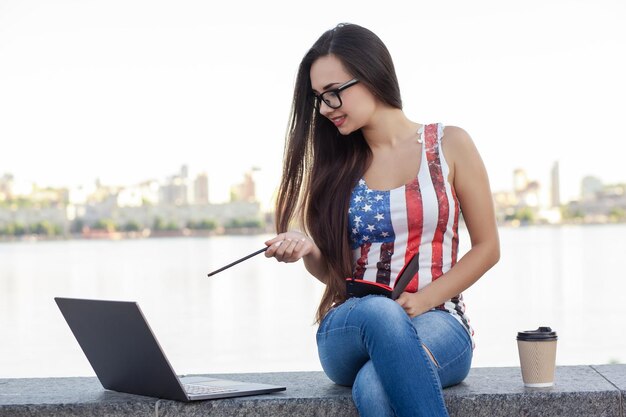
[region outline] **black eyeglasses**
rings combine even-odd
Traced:
[[[354,78],[334,89],[326,91],[320,94],[313,94],[315,101],[316,109],[320,107],[322,101],[328,106],[333,109],[339,109],[342,105],[342,101],[339,93],[344,90],[360,82],[358,79]]]

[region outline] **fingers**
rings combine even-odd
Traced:
[[[287,262],[292,259],[295,249],[299,242],[299,240],[294,240],[287,238],[289,239],[285,239],[276,252],[276,256],[278,260],[281,260]]]
[[[275,237],[271,239],[266,241],[265,243],[268,247],[267,251],[265,252],[265,256],[269,258],[270,257],[274,257],[275,253],[285,240],[286,238],[286,233],[282,233],[280,234],[279,234]]]
[[[269,246],[265,253],[265,257],[274,257],[276,252],[280,247],[284,241],[285,240],[277,240],[273,239],[271,240],[266,242],[266,245]]]
[[[270,246],[280,241],[286,240],[285,239],[285,234],[283,233],[284,234],[280,234],[275,237],[271,239],[266,241],[265,244],[268,246]]]
[[[407,302],[407,299],[406,292],[403,292],[396,300],[397,303],[404,308]]]
[[[412,319],[414,317],[418,314],[415,314],[415,310],[410,302],[410,297],[408,293],[407,292],[403,292],[396,300],[396,301]]]
[[[418,316],[422,314],[430,309],[426,303],[426,300],[420,292],[410,293],[405,291],[400,295],[396,301],[402,307],[409,317],[413,318]]]
[[[276,250],[274,255],[278,261],[287,262],[294,262],[300,259],[303,255],[303,251],[305,240],[304,238],[298,239],[290,239],[288,238],[283,241]]]
[[[287,233],[279,234],[278,236],[265,242],[269,247],[265,253],[265,257],[274,257],[281,262],[295,262],[303,257],[310,249],[310,244],[305,236],[297,232],[289,232]]]

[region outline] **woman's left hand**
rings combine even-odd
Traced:
[[[430,309],[426,304],[423,295],[417,292],[415,293],[403,292],[400,296],[396,301],[405,311],[411,318],[413,318],[422,314]]]

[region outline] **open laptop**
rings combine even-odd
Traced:
[[[196,376],[192,377],[179,378],[171,366],[136,302],[95,300],[55,297],[55,301],[104,388],[116,391],[153,397],[181,401],[215,399],[271,393],[286,390],[284,386],[242,382]]]

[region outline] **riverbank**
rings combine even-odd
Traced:
[[[275,233],[273,226],[259,227],[219,227],[212,230],[203,230],[186,228],[178,230],[159,230],[155,231],[148,229],[140,231],[111,231],[96,229],[85,230],[81,233],[75,233],[64,235],[27,234],[15,236],[0,235],[0,243],[51,241],[84,240],[117,240],[159,238],[182,238],[186,237],[197,238],[206,238],[218,236],[250,236]],[[584,227],[608,227],[626,225],[626,222],[574,222],[552,223],[531,223],[507,222],[498,224],[498,229],[514,229],[553,228]],[[460,221],[460,228],[465,230],[465,224]]]
[[[137,239],[160,238],[182,238],[186,237],[199,238],[205,238],[217,236],[229,236],[258,235],[262,234],[273,233],[273,231],[266,228],[257,227],[227,228],[219,227],[213,230],[196,230],[192,229],[152,231],[148,229],[141,231],[133,231],[127,232],[119,231],[91,230],[65,235],[52,236],[32,234],[27,234],[19,236],[0,236],[0,243],[5,242],[27,242],[50,241],[85,240],[118,240]]]

